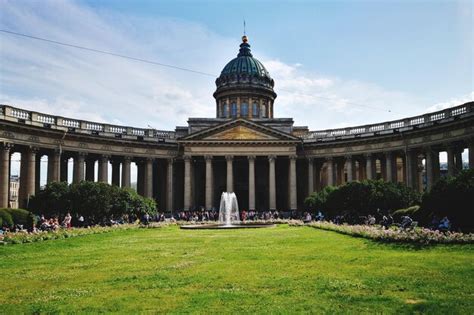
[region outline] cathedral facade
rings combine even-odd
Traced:
[[[462,153],[465,148],[469,149],[468,167],[474,167],[474,108],[472,102],[437,112],[376,124],[336,129],[311,131],[306,127],[295,126],[292,118],[274,118],[274,108],[277,95],[274,90],[274,81],[262,63],[252,56],[247,37],[243,36],[238,56],[226,65],[216,80],[215,103],[216,118],[190,118],[186,127],[178,127],[173,131],[136,128],[97,123],[24,110],[10,105],[0,105],[0,207],[8,207],[11,155],[15,152],[21,152],[19,195],[20,206],[26,206],[29,197],[39,190],[40,172],[39,161],[44,156],[48,157],[47,182],[67,180],[69,160],[73,159],[73,182],[97,180],[107,182],[111,171],[111,184],[126,187],[136,181],[138,193],[156,199],[161,210],[168,211],[217,208],[222,191],[235,192],[241,209],[256,210],[303,210],[305,197],[327,185],[338,185],[355,180],[374,179],[403,182],[410,187],[421,190],[429,188],[440,175],[439,153],[446,150],[448,159],[448,174],[453,175],[463,167]],[[137,178],[131,178],[131,163],[137,165]]]

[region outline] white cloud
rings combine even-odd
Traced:
[[[446,101],[438,103],[428,108],[427,111],[428,112],[438,111],[444,109],[458,105],[459,105],[463,104],[467,102],[474,101],[474,91],[466,95],[459,97],[452,98]]]

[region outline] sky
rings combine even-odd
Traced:
[[[297,125],[316,130],[374,123],[402,118],[461,104],[474,99],[473,1],[192,1],[124,0],[50,1],[0,0],[0,29],[115,53],[204,72],[212,75],[203,75],[52,44],[0,32],[0,103],[51,114],[114,124],[170,130],[186,125],[188,117],[215,117],[215,102],[211,94],[215,91],[215,80],[227,62],[236,56],[243,32],[244,19],[253,55],[264,64],[275,81],[275,117],[292,117]]]

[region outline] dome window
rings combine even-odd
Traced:
[[[233,118],[237,117],[237,104],[234,102],[232,102],[231,107],[231,115]]]
[[[245,117],[248,116],[248,104],[247,102],[243,102],[241,105],[241,111],[240,115]]]

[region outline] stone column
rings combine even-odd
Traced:
[[[174,189],[173,182],[173,167],[174,159],[170,157],[167,161],[167,190],[166,203],[167,211],[171,213],[173,212],[173,187]]]
[[[106,155],[102,155],[99,160],[98,175],[98,181],[101,182],[108,183],[108,165],[109,157],[111,156]]]
[[[374,171],[375,167],[375,162],[373,159],[373,155],[371,154],[367,154],[365,155],[366,161],[366,178],[369,180],[374,179],[375,176]]]
[[[366,178],[367,173],[366,168],[366,163],[364,159],[362,158],[360,158],[358,162],[359,166],[358,173],[359,181],[365,180]]]
[[[276,156],[273,156],[273,155],[268,157],[269,163],[269,210],[273,211],[276,210],[276,184],[275,179],[276,181],[275,170],[275,162]]]
[[[114,159],[110,162],[112,162],[112,185],[119,186],[120,186],[120,161],[116,159]]]
[[[95,180],[95,159],[93,158],[90,158],[86,159],[86,173],[85,177],[86,181],[89,181],[94,182]]]
[[[21,170],[20,177],[20,185],[24,185],[21,198],[19,198],[19,206],[22,208],[28,208],[29,198],[34,195],[35,195],[35,191],[36,185],[35,186],[36,176],[36,154],[38,150],[37,148],[28,148],[22,155],[21,164],[25,166]]]
[[[0,208],[7,208],[9,205],[9,186],[10,180],[9,182],[10,158],[10,154],[11,144],[6,143],[2,143],[0,146]]]
[[[188,155],[184,155],[186,156],[183,156],[184,162],[184,210],[190,210],[192,205],[191,204],[191,177],[192,157]]]
[[[440,168],[439,151],[437,150],[433,150],[433,174],[434,182],[436,182],[440,177]]]
[[[84,170],[85,170],[84,166],[86,153],[82,152],[78,152],[74,160],[73,180],[73,183],[79,183],[79,182],[84,180],[85,179],[84,175]]]
[[[435,180],[434,170],[435,164],[434,160],[436,157],[435,152],[432,151],[431,148],[426,148],[425,150],[425,154],[426,160],[425,158],[426,177],[426,181],[427,189],[429,190],[432,186]]]
[[[296,170],[296,161],[297,157],[296,155],[293,155],[289,156],[289,209],[292,210],[297,210],[297,191]]]
[[[153,198],[153,163],[154,159],[152,158],[147,158],[145,162],[145,179],[144,196],[148,198]]]
[[[56,149],[49,155],[48,160],[48,182],[59,182],[60,180],[60,170],[61,158],[61,154],[59,150]]]
[[[469,164],[469,168],[472,169],[474,168],[474,139],[470,139],[468,143],[468,154]]]
[[[226,188],[227,192],[232,192],[234,191],[233,180],[233,156],[226,156],[227,170],[227,175]]]
[[[389,151],[390,152],[385,152],[385,157],[386,179],[387,182],[394,182],[396,178],[395,179],[394,173],[394,169],[396,165],[394,165],[394,160],[393,153]]]
[[[237,97],[237,116],[235,117],[241,117],[241,102],[240,97]]]
[[[213,173],[212,156],[207,155],[207,156],[203,157],[205,158],[205,189],[205,209],[208,210],[212,210],[213,194]]]
[[[308,190],[307,194],[309,195],[313,192],[315,191],[314,186],[314,159],[310,157],[306,160],[308,160]]]
[[[248,156],[249,182],[249,210],[255,210],[255,160],[256,156]]]
[[[353,175],[353,162],[352,157],[353,156],[349,155],[345,157],[346,162],[347,178],[347,182],[351,182],[354,180]]]
[[[412,149],[408,149],[406,152],[406,185],[414,189],[417,189],[417,184],[416,186],[417,178],[417,161],[416,152]]]
[[[448,176],[454,176],[455,174],[455,159],[454,148],[450,146],[447,149],[447,154],[448,172]]]
[[[328,157],[327,159],[326,157],[327,171],[327,185],[329,186],[333,186],[335,185],[334,166],[334,161],[332,157]]]
[[[122,163],[122,182],[121,184],[122,188],[130,188],[131,186],[131,157],[127,156],[125,156]]]

